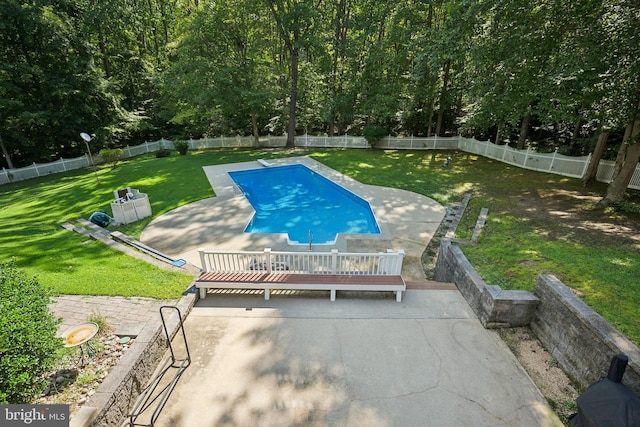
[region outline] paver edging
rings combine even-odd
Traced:
[[[120,426],[126,419],[130,411],[163,357],[167,349],[167,342],[161,321],[148,322],[136,338],[134,343],[118,362],[91,398],[70,421],[70,427],[83,427]],[[176,305],[180,311],[183,322],[198,299],[198,295],[194,292],[185,294]],[[178,332],[180,322],[176,315],[172,313],[167,318],[167,329],[171,338]]]

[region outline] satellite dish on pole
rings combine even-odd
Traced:
[[[90,148],[88,143],[91,141],[92,137],[88,134],[84,132],[80,133],[81,138],[85,141],[85,142],[87,149],[90,162],[93,167],[95,176],[96,176],[96,180],[98,184],[100,183],[98,177],[96,168],[92,157]]]

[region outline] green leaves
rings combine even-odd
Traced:
[[[0,264],[0,403],[5,404],[30,403],[33,397],[42,390],[45,379],[44,375],[52,366],[57,351],[62,345],[61,340],[55,337],[57,323],[48,310],[49,296],[48,291],[40,285],[36,278],[28,278],[25,273],[17,269],[12,261],[3,260]]]

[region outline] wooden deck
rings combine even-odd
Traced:
[[[279,272],[270,273],[258,272],[243,273],[237,272],[205,272],[196,280],[196,287],[200,289],[200,298],[206,298],[206,289],[263,289],[265,293],[265,299],[269,300],[271,289],[286,290],[296,289],[301,290],[329,290],[331,294],[331,301],[335,301],[336,290],[364,291],[392,291],[396,293],[396,299],[399,303],[402,298],[402,293],[406,288],[406,284],[400,275],[373,275],[351,274],[295,274]]]

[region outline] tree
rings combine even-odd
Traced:
[[[630,115],[622,143],[618,152],[614,169],[613,177],[607,188],[607,192],[605,196],[599,203],[605,206],[622,202],[628,185],[633,175],[640,160],[640,91],[637,95],[638,102],[635,108]]]
[[[610,131],[605,129],[601,129],[599,133],[597,141],[589,161],[587,168],[583,177],[582,178],[583,185],[587,186],[596,180],[598,169],[599,164],[605,149],[610,132]]]
[[[298,92],[299,64],[301,52],[313,43],[315,22],[318,18],[317,13],[321,0],[314,2],[310,0],[265,0],[275,22],[279,36],[289,55],[290,84],[289,105],[289,114],[287,130],[287,148],[295,147],[296,115]]]
[[[185,25],[185,33],[178,43],[175,56],[171,58],[172,64],[163,74],[162,95],[159,100],[160,114],[172,123],[188,129],[190,134],[204,135],[218,133],[232,133],[253,134],[256,146],[261,128],[259,122],[266,123],[270,106],[274,97],[273,72],[267,60],[267,53],[270,49],[270,40],[266,37],[264,21],[269,15],[255,10],[255,5],[251,0],[237,1],[229,0],[206,5],[191,14],[190,22]]]
[[[608,115],[613,123],[619,118],[619,123],[626,121],[625,135],[617,156],[614,168],[614,176],[608,186],[606,196],[599,202],[603,205],[615,204],[624,200],[625,192],[640,158],[640,60],[640,34],[638,30],[640,26],[640,15],[637,3],[630,0],[619,0],[611,3],[607,3],[602,19],[608,37],[602,53],[605,62],[609,64],[608,72],[602,77],[601,86],[606,87],[608,91],[602,103],[611,107],[611,111]]]
[[[77,28],[78,11],[72,2],[61,0],[53,4],[40,0],[26,3],[18,0],[8,0],[0,3],[0,132],[7,162],[12,158],[17,165],[49,160],[54,156],[76,156],[82,152],[82,144],[78,136],[81,131],[101,128],[113,118],[113,101],[106,92],[103,84],[95,70],[90,52]]]

